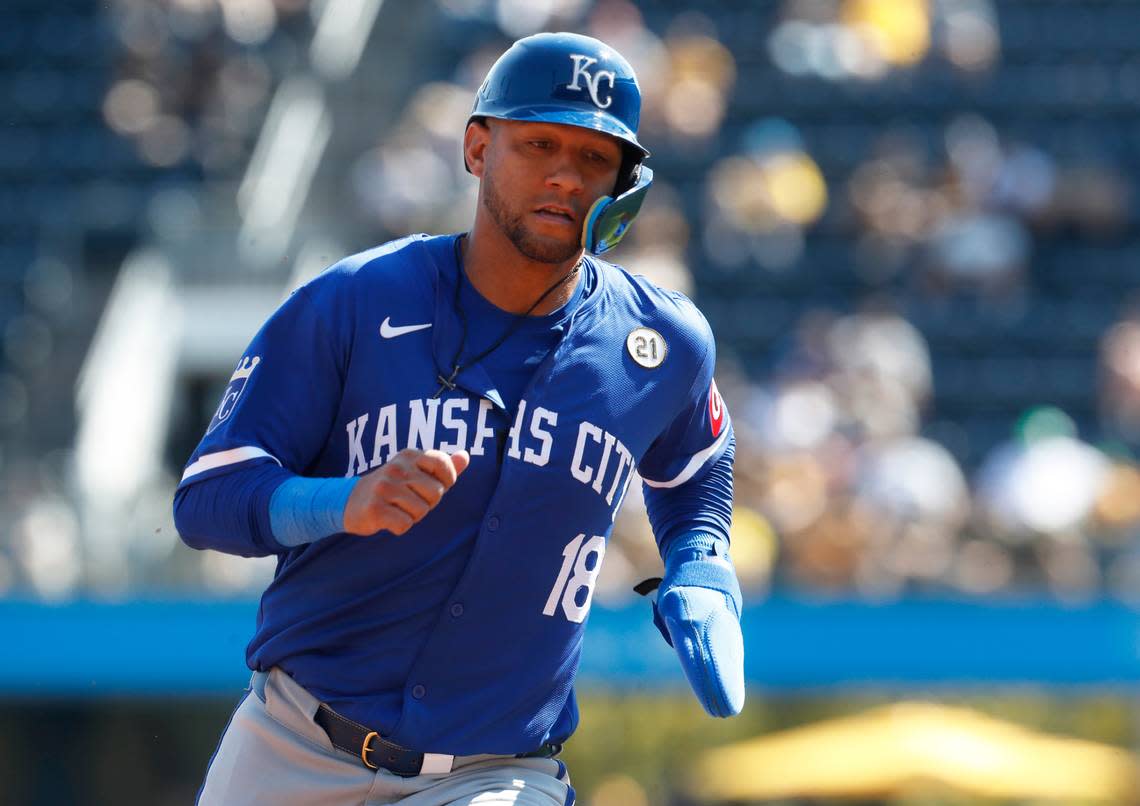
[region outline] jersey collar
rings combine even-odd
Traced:
[[[460,233],[428,238],[423,243],[434,271],[432,280],[435,288],[435,311],[432,332],[433,355],[437,370],[445,377],[450,375],[461,338],[461,324],[453,306],[455,286],[459,279],[458,270],[454,257],[455,241]],[[455,384],[467,392],[487,399],[500,410],[506,411],[502,397],[481,365],[477,363],[461,370],[454,380]],[[602,295],[606,273],[594,258],[585,254],[584,259],[594,264],[596,281],[594,287],[585,292],[576,309],[566,323],[563,338],[564,342],[575,324],[588,318],[593,307]]]

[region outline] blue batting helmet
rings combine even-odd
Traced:
[[[478,92],[468,123],[483,118],[563,124],[602,132],[622,141],[624,157],[613,196],[601,197],[592,208],[582,234],[582,246],[595,254],[609,250],[621,239],[639,208],[652,180],[652,170],[640,164],[650,153],[637,140],[642,95],[632,67],[617,51],[596,39],[576,33],[540,33],[516,41],[492,66]]]
[[[621,55],[601,41],[575,33],[541,33],[518,40],[493,65],[479,90],[471,116],[572,125],[610,134],[634,149],[643,158],[650,154],[636,139],[642,97],[633,69]]]

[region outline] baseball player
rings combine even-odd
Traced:
[[[632,69],[617,52],[593,38],[560,32],[518,40],[492,67],[478,94],[464,137],[464,160],[480,187],[471,231],[457,235],[413,235],[345,259],[293,293],[266,322],[241,358],[205,435],[187,465],[175,498],[175,523],[188,546],[247,556],[277,556],[276,575],[264,593],[246,659],[254,675],[215,752],[198,799],[201,804],[409,804],[572,804],[575,796],[558,753],[579,720],[573,685],[594,588],[616,513],[636,472],[644,481],[648,512],[665,565],[653,615],[705,709],[715,717],[737,714],[744,700],[739,588],[728,554],[734,444],[731,422],[713,381],[714,347],[708,324],[689,300],[596,257],[622,238],[653,180],[637,135],[641,95]]]

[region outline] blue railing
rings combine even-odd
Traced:
[[[1029,682],[1055,686],[1135,686],[1140,683],[1140,611],[1112,601],[1071,607],[1039,602],[994,604],[925,600],[879,605],[848,601],[816,602],[775,597],[745,610],[746,672],[752,685],[777,690],[815,689],[866,685],[905,686],[971,686]],[[38,602],[0,601],[0,697],[196,696],[229,694],[245,685],[244,648],[255,625],[256,601],[133,601],[117,604],[82,601],[50,606]],[[651,624],[648,603],[640,602],[620,610],[595,606],[591,613],[580,677],[583,684],[640,687],[685,686],[676,659]]]

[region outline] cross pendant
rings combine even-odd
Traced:
[[[453,390],[457,387],[454,381],[461,369],[457,363],[449,377],[444,378],[442,374],[437,374],[437,380],[440,384],[440,387],[433,396],[433,400],[437,398],[446,390]]]

